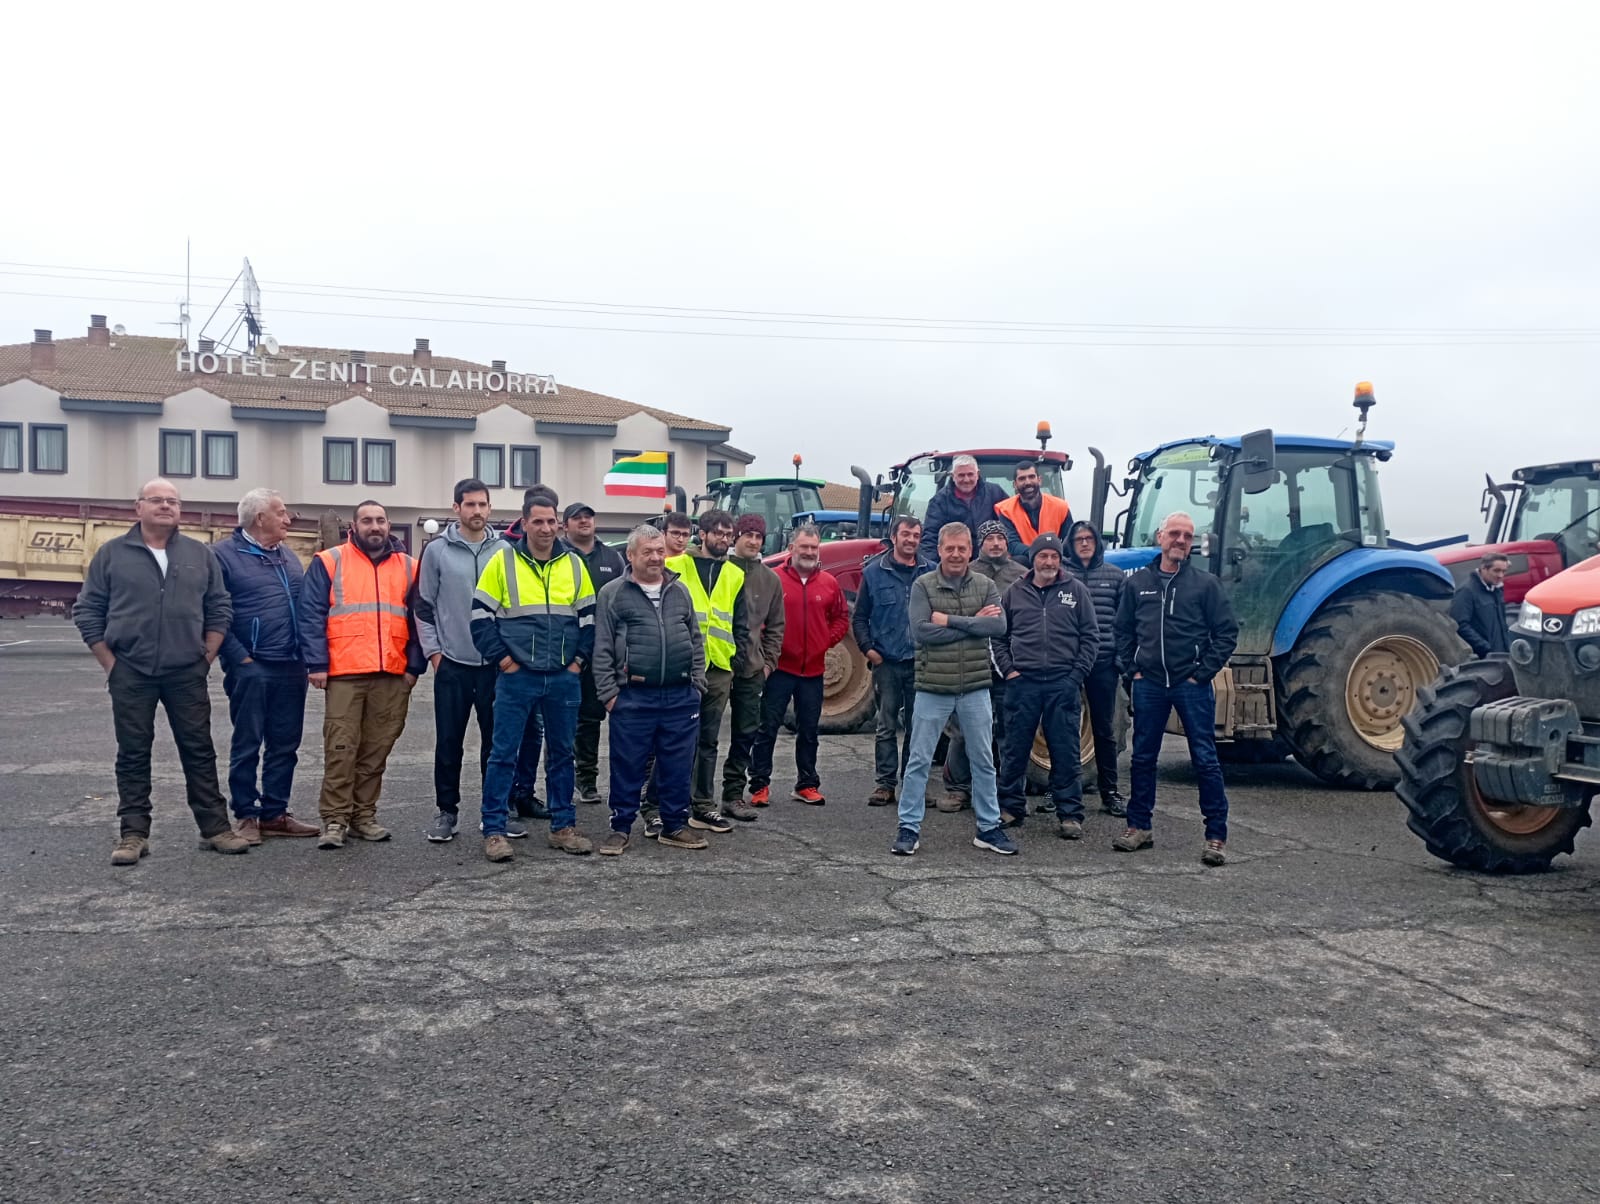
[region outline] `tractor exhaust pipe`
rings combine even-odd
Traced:
[[[689,513],[686,490],[681,486],[675,484],[670,491],[676,503],[675,509],[671,505],[663,508],[668,512]]]
[[[861,466],[851,465],[850,472],[860,483],[858,498],[857,524],[857,535],[861,538],[870,538],[873,503],[876,499],[876,491],[870,474]]]
[[[1094,459],[1095,467],[1092,475],[1090,520],[1097,535],[1103,538],[1104,533],[1103,528],[1105,511],[1109,490],[1109,470],[1102,453],[1097,448],[1089,447],[1088,451]]]

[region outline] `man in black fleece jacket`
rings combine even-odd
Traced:
[[[1116,633],[1119,668],[1132,677],[1133,745],[1127,831],[1112,842],[1115,850],[1129,852],[1151,847],[1157,761],[1168,715],[1175,708],[1183,724],[1191,758],[1199,781],[1199,803],[1205,822],[1204,865],[1224,865],[1228,806],[1214,732],[1215,698],[1212,679],[1227,663],[1237,643],[1238,626],[1218,579],[1189,565],[1189,553],[1194,537],[1193,520],[1185,513],[1168,514],[1157,531],[1159,557],[1129,577],[1118,611]]]

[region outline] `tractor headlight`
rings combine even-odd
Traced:
[[[1600,606],[1578,610],[1573,616],[1571,632],[1571,636],[1586,636],[1600,634]]]
[[[1537,633],[1541,632],[1543,615],[1541,608],[1529,602],[1523,601],[1515,627],[1519,630]]]

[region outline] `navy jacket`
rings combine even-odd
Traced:
[[[973,558],[977,557],[979,546],[978,529],[981,524],[995,518],[994,507],[1009,496],[1003,487],[980,478],[971,503],[964,502],[956,496],[953,483],[949,481],[931,497],[925,516],[919,550],[923,559],[938,562],[938,534],[941,527],[949,522],[963,522],[968,526],[973,542]]]
[[[1080,686],[1095,664],[1101,637],[1090,590],[1078,579],[1062,573],[1050,586],[1039,586],[1031,570],[1003,593],[1000,604],[1007,620],[1007,636],[991,641],[996,666],[1003,677],[1015,671],[1028,676],[1047,677],[1066,675],[1075,687]]]
[[[1450,614],[1461,637],[1479,658],[1509,651],[1509,640],[1502,589],[1489,589],[1475,572],[1457,589],[1450,604]]]
[[[233,605],[232,621],[219,652],[225,669],[234,669],[247,658],[260,662],[302,664],[298,625],[298,607],[304,572],[297,556],[283,542],[269,550],[247,540],[237,526],[229,537],[211,546]]]
[[[936,569],[938,565],[920,556],[912,567],[895,562],[892,549],[866,561],[852,619],[852,632],[862,654],[875,649],[886,662],[910,662],[914,660],[916,649],[911,636],[908,608],[911,584],[917,578]]]

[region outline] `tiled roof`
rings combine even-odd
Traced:
[[[844,484],[828,482],[820,491],[824,509],[856,511],[859,503],[859,484]]]
[[[179,372],[175,361],[182,345],[175,337],[112,336],[110,346],[93,346],[87,337],[55,340],[55,368],[36,372],[30,369],[32,343],[0,345],[0,386],[25,378],[66,397],[98,400],[158,402],[191,388],[200,388],[242,407],[302,410],[322,410],[352,396],[361,396],[395,413],[471,417],[505,404],[532,418],[560,422],[610,424],[643,411],[672,427],[727,433],[729,427],[559,383],[558,394],[475,391],[389,385],[387,369],[394,365],[415,366],[412,353],[366,351],[365,362],[374,366],[372,385],[290,379],[294,359],[340,363],[352,362],[348,349],[281,347],[277,356],[266,357],[277,375],[269,377]],[[430,366],[437,372],[491,372],[491,365],[433,354]]]

